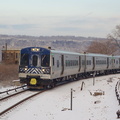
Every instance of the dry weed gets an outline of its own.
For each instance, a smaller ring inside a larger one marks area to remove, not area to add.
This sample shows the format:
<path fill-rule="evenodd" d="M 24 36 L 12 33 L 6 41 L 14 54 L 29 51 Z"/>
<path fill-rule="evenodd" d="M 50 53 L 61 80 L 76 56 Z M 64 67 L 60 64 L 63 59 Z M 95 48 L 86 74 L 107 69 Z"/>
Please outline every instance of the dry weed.
<path fill-rule="evenodd" d="M 5 85 L 9 85 L 12 81 L 13 80 L 18 79 L 18 65 L 14 64 L 0 64 L 0 83 L 4 86 Z"/>

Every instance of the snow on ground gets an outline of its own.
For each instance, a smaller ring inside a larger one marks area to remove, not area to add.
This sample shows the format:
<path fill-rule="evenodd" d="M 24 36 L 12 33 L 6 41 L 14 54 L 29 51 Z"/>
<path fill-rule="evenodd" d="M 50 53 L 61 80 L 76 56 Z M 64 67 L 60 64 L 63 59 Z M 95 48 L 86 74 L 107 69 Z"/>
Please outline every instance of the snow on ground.
<path fill-rule="evenodd" d="M 67 84 L 53 89 L 45 92 L 39 95 L 20 105 L 11 111 L 11 112 L 1 116 L 0 120 L 23 120 L 21 119 L 30 120 L 116 120 L 117 118 L 116 112 L 120 107 L 117 100 L 115 93 L 115 86 L 117 82 L 118 81 L 119 81 L 120 74 L 116 74 L 114 75 L 110 75 L 106 76 L 98 77 L 95 78 L 95 84 L 93 87 L 93 78 L 78 81 Z M 70 108 L 70 95 L 71 89 L 72 87 L 75 91 L 73 93 L 73 110 L 69 110 Z M 83 89 L 81 92 L 81 86 L 83 81 L 84 81 Z M 100 93 L 102 95 L 97 95 Z M 110 80 L 111 77 L 111 82 Z"/>

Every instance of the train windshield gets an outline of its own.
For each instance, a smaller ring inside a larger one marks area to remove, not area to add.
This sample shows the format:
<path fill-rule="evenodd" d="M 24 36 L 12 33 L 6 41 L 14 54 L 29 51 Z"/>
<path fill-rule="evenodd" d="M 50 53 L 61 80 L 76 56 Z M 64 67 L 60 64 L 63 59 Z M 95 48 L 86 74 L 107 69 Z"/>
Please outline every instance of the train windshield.
<path fill-rule="evenodd" d="M 26 66 L 29 65 L 29 54 L 21 54 L 21 58 L 20 65 Z"/>
<path fill-rule="evenodd" d="M 50 55 L 42 55 L 41 58 L 41 66 L 44 67 L 49 67 L 50 61 Z"/>
<path fill-rule="evenodd" d="M 38 56 L 37 55 L 33 55 L 32 60 L 32 65 L 36 67 L 37 65 L 38 67 Z"/>

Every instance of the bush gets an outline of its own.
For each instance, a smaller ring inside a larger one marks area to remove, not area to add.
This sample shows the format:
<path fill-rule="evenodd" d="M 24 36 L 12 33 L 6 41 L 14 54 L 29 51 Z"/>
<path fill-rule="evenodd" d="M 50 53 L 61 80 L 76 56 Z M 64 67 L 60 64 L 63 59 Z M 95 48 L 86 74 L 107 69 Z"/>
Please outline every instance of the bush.
<path fill-rule="evenodd" d="M 18 65 L 14 64 L 0 64 L 0 82 L 2 86 L 7 86 L 11 85 L 13 79 L 14 80 L 18 79 Z"/>

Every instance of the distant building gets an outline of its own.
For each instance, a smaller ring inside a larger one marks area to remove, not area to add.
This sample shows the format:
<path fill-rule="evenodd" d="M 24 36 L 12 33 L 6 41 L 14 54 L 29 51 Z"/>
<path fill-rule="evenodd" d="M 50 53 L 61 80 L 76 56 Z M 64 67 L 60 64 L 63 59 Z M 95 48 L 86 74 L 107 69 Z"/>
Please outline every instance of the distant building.
<path fill-rule="evenodd" d="M 18 64 L 19 62 L 20 54 L 20 50 L 2 50 L 2 61 L 3 63 L 14 64 Z"/>

